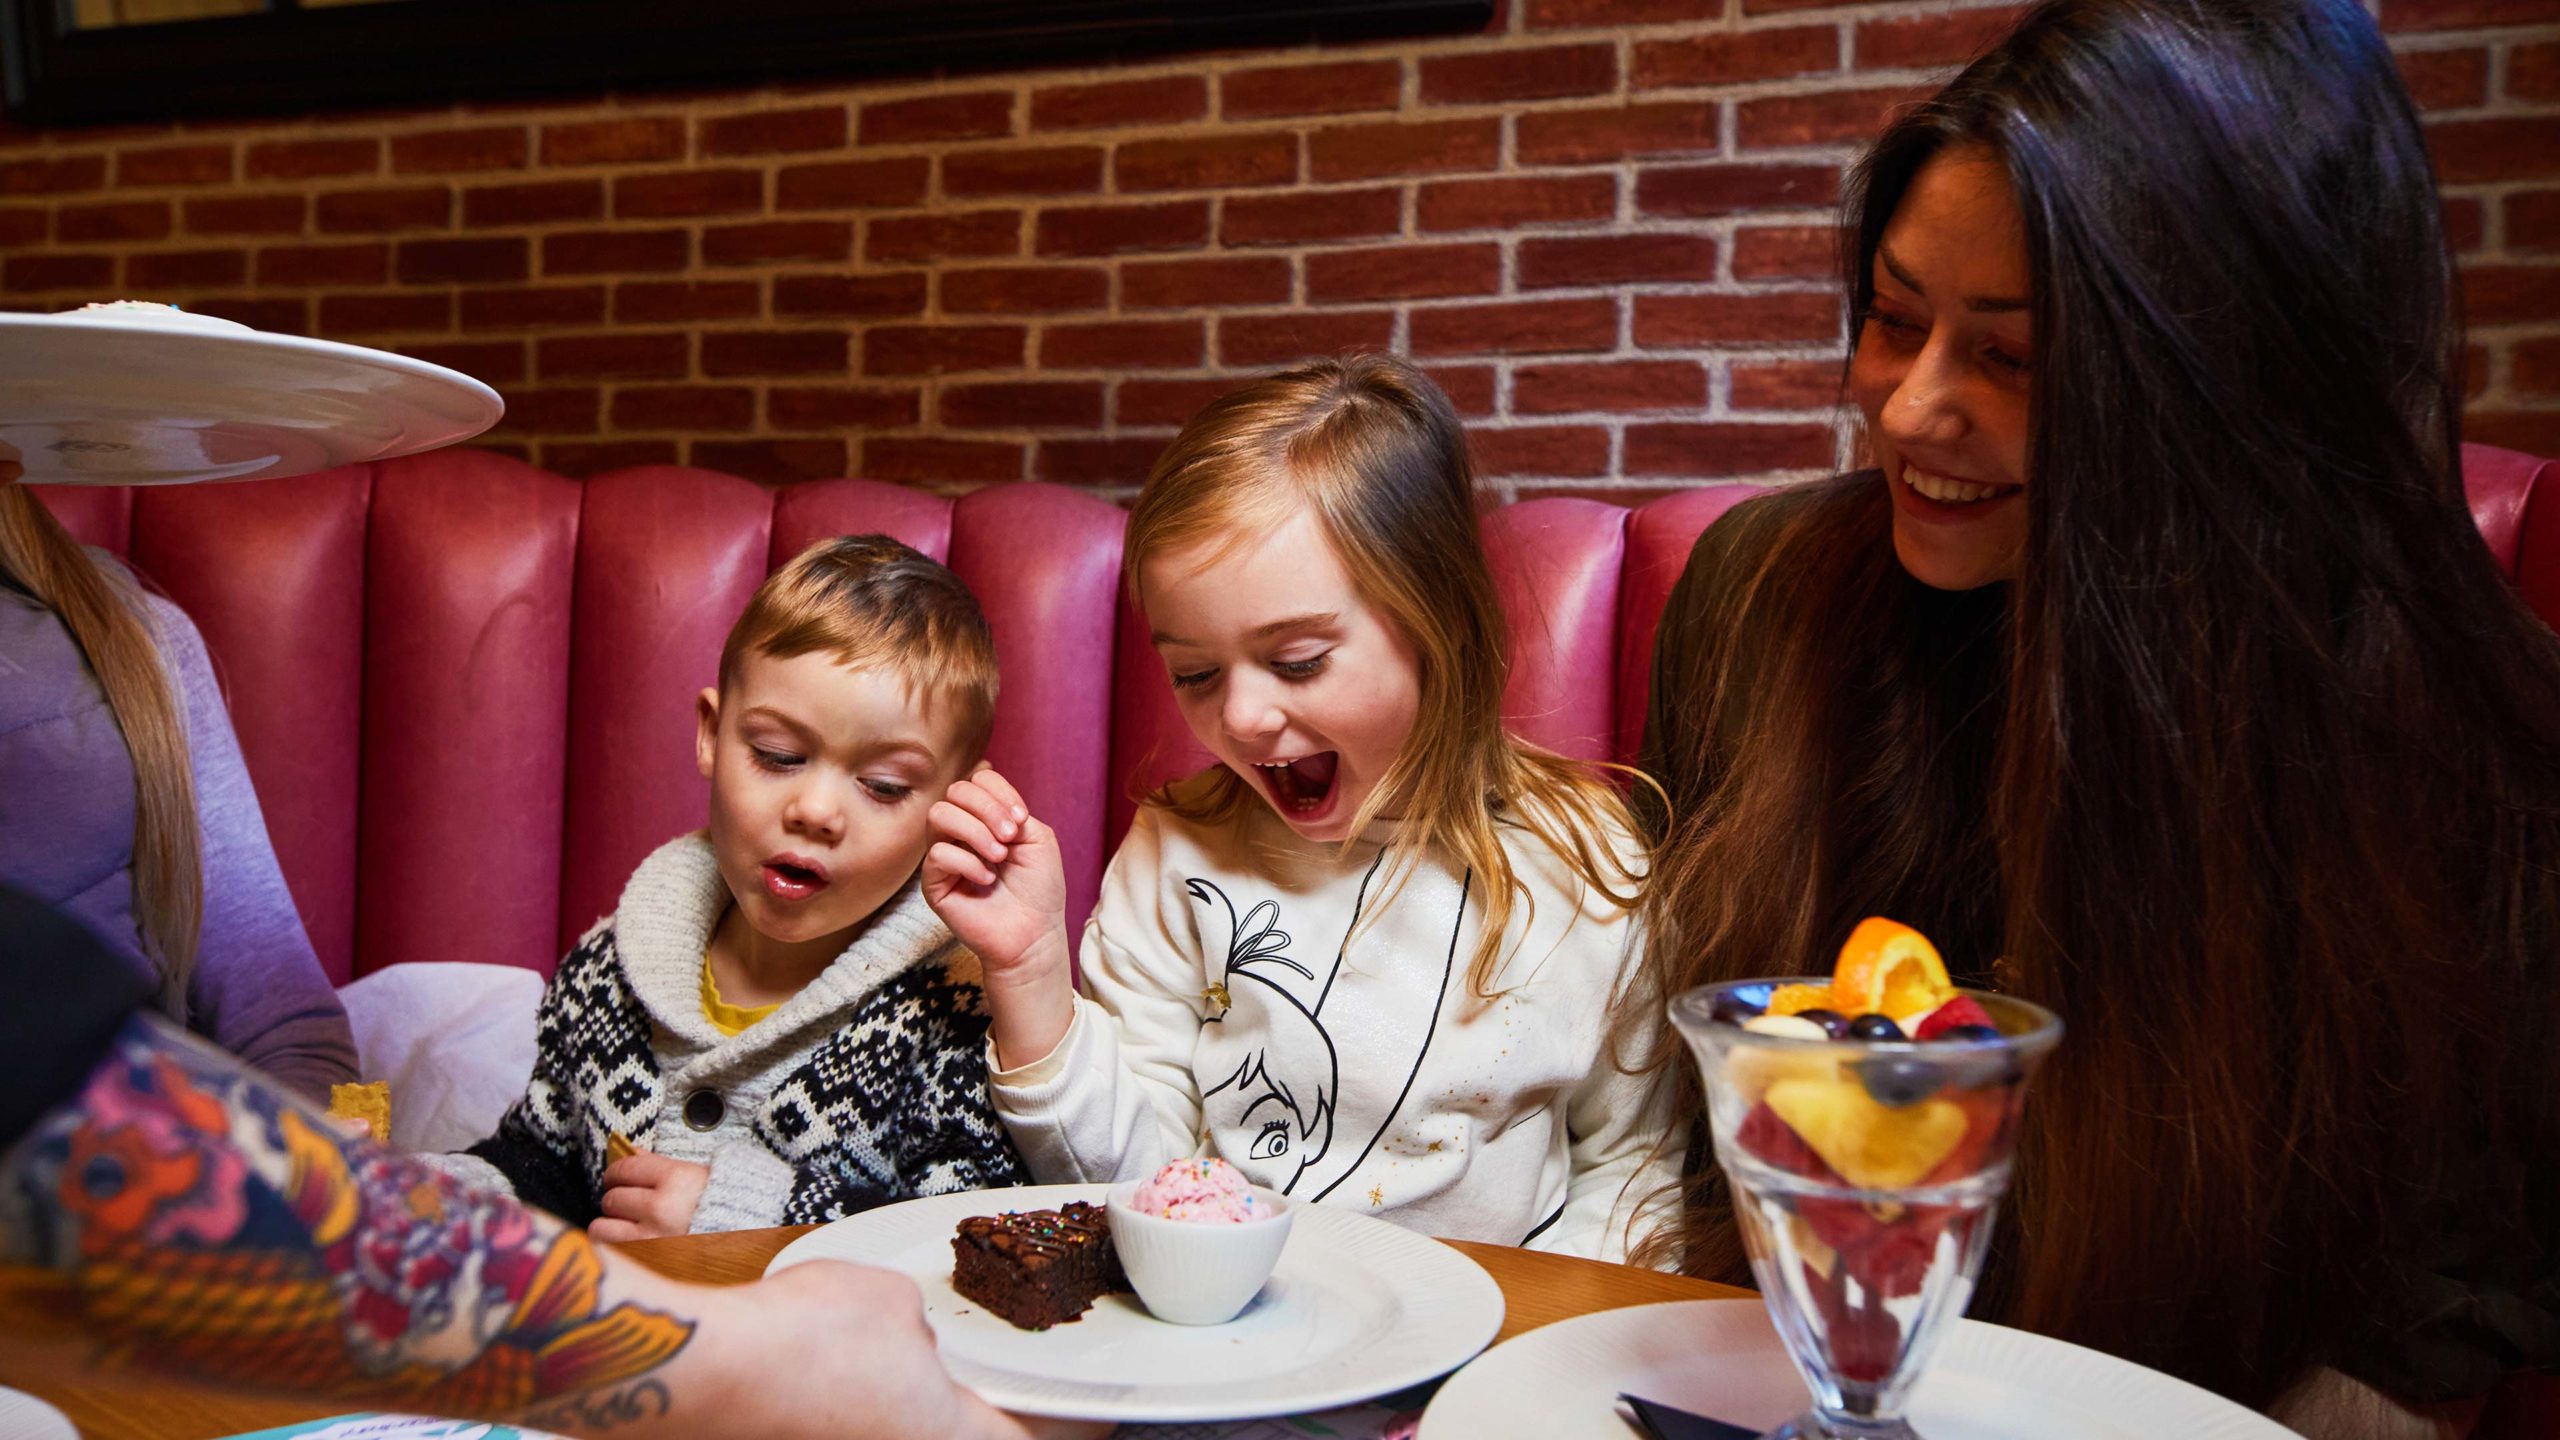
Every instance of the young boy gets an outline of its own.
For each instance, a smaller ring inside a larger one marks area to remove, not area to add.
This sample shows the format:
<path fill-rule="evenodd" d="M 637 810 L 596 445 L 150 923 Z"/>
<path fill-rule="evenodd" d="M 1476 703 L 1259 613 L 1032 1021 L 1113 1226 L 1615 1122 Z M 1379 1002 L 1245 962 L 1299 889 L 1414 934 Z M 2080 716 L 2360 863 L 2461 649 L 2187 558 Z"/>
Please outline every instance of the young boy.
<path fill-rule="evenodd" d="M 697 765 L 712 785 L 707 829 L 669 841 L 635 870 L 616 907 L 563 961 L 542 1002 L 532 1083 L 490 1138 L 443 1163 L 466 1179 L 497 1184 L 609 1241 L 825 1220 L 915 1196 L 1024 1183 L 1025 1171 L 990 1108 L 983 1063 L 985 1018 L 978 963 L 926 906 L 915 878 L 930 840 L 927 812 L 982 755 L 999 680 L 989 632 L 974 598 L 949 570 L 890 538 L 865 535 L 817 543 L 763 583 L 725 642 L 716 686 L 697 697 Z"/>

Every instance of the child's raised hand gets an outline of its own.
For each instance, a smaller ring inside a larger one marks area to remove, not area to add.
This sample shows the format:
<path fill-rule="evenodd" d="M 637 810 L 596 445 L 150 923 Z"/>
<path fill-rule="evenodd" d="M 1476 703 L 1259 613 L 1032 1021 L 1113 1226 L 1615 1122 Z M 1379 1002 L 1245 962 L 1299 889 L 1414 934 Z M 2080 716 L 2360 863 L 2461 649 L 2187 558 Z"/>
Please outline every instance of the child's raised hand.
<path fill-rule="evenodd" d="M 923 888 L 927 902 L 982 963 L 1000 1061 L 1014 1066 L 1047 1054 L 1072 1020 L 1072 989 L 1064 921 L 1065 889 L 1062 857 L 1054 832 L 1031 813 L 1016 789 L 991 767 L 981 767 L 972 777 L 955 783 L 928 814 L 935 840 L 924 859 Z"/>
<path fill-rule="evenodd" d="M 602 1215 L 588 1226 L 590 1237 L 604 1243 L 687 1234 L 711 1172 L 706 1166 L 639 1150 L 609 1164 L 603 1174 Z"/>

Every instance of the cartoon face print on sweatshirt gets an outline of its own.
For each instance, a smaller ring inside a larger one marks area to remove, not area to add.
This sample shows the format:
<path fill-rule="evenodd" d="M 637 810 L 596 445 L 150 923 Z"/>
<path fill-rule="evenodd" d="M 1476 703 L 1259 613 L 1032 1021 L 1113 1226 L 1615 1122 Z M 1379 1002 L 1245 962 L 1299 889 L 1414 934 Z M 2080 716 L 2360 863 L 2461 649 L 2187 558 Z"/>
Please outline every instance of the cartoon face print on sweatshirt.
<path fill-rule="evenodd" d="M 1352 922 L 1339 933 L 1311 936 L 1293 933 L 1287 924 L 1290 899 L 1232 895 L 1218 883 L 1196 878 L 1185 881 L 1208 954 L 1210 1014 L 1195 1051 L 1194 1071 L 1203 1092 L 1203 1118 L 1215 1151 L 1263 1185 L 1300 1199 L 1319 1200 L 1356 1171 L 1404 1107 L 1438 1026 L 1469 893 L 1466 880 L 1434 872 L 1410 876 L 1385 899 L 1395 913 L 1360 924 L 1381 871 L 1375 860 L 1360 877 Z M 1409 943 L 1423 933 L 1435 937 L 1426 950 Z"/>

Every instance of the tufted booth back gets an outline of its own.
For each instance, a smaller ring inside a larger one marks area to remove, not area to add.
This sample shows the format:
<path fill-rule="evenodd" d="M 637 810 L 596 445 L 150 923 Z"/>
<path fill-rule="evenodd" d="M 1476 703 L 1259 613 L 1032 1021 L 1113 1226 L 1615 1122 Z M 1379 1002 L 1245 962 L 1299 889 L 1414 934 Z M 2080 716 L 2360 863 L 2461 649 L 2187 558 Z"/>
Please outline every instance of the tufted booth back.
<path fill-rule="evenodd" d="M 279 857 L 322 962 L 338 982 L 408 960 L 487 960 L 548 972 L 573 936 L 611 907 L 628 872 L 660 841 L 703 823 L 708 792 L 692 764 L 692 695 L 713 680 L 721 640 L 762 575 L 820 536 L 881 530 L 947 563 L 978 593 L 992 625 L 1004 678 L 989 754 L 1063 836 L 1073 925 L 1079 926 L 1139 793 L 1202 764 L 1140 625 L 1117 593 L 1123 511 L 1083 493 L 1044 485 L 1002 485 L 953 500 L 857 479 L 775 488 L 704 470 L 652 466 L 577 482 L 484 452 L 451 451 L 291 480 L 145 490 L 41 489 L 82 540 L 122 555 L 196 618 L 216 661 Z M 1581 757 L 1629 759 L 1640 741 L 1653 630 L 1697 533 L 1752 488 L 1732 484 L 1686 492 L 1633 510 L 1577 498 L 1524 501 L 1489 514 L 1484 530 L 1512 625 L 1514 671 L 1505 711 L 1524 735 Z M 2545 619 L 2560 620 L 2560 462 L 2467 446 L 2466 479 L 2485 540 Z"/>

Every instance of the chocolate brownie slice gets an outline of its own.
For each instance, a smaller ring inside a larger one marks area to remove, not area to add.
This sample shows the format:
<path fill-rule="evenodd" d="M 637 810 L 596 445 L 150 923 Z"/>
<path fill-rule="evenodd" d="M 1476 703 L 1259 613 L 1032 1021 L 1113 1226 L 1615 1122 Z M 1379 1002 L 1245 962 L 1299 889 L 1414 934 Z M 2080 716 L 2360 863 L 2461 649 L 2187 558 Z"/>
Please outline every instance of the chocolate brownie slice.
<path fill-rule="evenodd" d="M 954 1237 L 954 1289 L 1018 1327 L 1037 1331 L 1077 1319 L 1100 1295 L 1129 1289 L 1111 1242 L 1105 1209 L 1074 1201 L 1061 1209 L 964 1218 Z"/>

